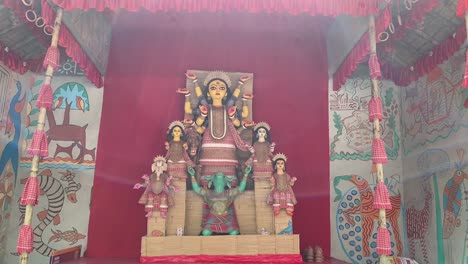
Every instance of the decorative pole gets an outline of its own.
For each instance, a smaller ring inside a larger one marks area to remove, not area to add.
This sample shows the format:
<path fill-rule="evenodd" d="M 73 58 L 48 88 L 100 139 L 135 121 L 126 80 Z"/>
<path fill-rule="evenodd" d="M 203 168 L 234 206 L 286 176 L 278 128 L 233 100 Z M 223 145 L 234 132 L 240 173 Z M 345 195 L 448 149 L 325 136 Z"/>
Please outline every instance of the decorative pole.
<path fill-rule="evenodd" d="M 390 236 L 386 226 L 386 209 L 391 209 L 391 205 L 388 190 L 384 182 L 383 164 L 388 162 L 387 154 L 386 154 L 384 142 L 381 138 L 381 132 L 380 121 L 382 121 L 382 103 L 379 97 L 379 92 L 378 81 L 381 77 L 380 66 L 376 52 L 376 43 L 375 18 L 372 14 L 369 18 L 370 55 L 369 60 L 369 66 L 370 76 L 372 83 L 372 97 L 368 106 L 370 122 L 373 122 L 373 129 L 372 156 L 373 164 L 377 173 L 377 183 L 374 195 L 374 208 L 379 210 L 379 224 L 377 236 L 377 252 L 380 256 L 380 263 L 386 263 L 387 256 L 391 254 Z"/>
<path fill-rule="evenodd" d="M 20 204 L 26 206 L 25 213 L 24 222 L 20 229 L 18 238 L 17 251 L 20 255 L 20 264 L 27 264 L 29 255 L 33 249 L 34 234 L 31 227 L 33 206 L 37 205 L 39 190 L 39 184 L 37 179 L 40 157 L 48 157 L 48 144 L 44 129 L 45 125 L 46 111 L 50 111 L 52 107 L 53 95 L 52 89 L 50 85 L 54 70 L 58 69 L 59 63 L 59 51 L 57 46 L 63 10 L 59 7 L 56 12 L 56 17 L 53 30 L 51 45 L 48 49 L 44 59 L 43 65 L 46 69 L 44 83 L 40 90 L 36 106 L 40 109 L 37 128 L 27 152 L 29 155 L 33 155 L 30 176 L 26 183 L 21 197 Z"/>
<path fill-rule="evenodd" d="M 468 49 L 466 52 L 465 72 L 464 75 L 463 86 L 466 90 L 468 87 Z M 468 47 L 468 9 L 466 9 L 465 12 L 465 23 L 467 34 L 467 39 L 465 43 L 465 45 L 467 45 Z M 464 107 L 467 108 L 468 108 L 468 98 L 467 98 L 464 103 Z"/>

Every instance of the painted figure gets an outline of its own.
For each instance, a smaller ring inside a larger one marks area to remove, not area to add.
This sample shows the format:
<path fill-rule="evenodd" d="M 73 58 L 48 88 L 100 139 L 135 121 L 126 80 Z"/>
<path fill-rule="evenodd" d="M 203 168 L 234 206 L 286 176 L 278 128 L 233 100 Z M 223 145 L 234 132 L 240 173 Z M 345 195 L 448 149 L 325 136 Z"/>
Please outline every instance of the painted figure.
<path fill-rule="evenodd" d="M 170 124 L 165 145 L 167 152 L 165 157 L 167 161 L 167 170 L 171 177 L 177 180 L 185 180 L 187 177 L 186 168 L 187 164 L 192 167 L 195 165 L 187 154 L 188 146 L 186 142 L 186 136 L 184 130 L 184 126 L 182 122 L 178 121 L 175 121 Z"/>
<path fill-rule="evenodd" d="M 281 209 L 285 209 L 287 214 L 290 216 L 293 216 L 294 206 L 297 202 L 295 195 L 292 189 L 292 187 L 295 183 L 297 179 L 296 177 L 292 177 L 286 173 L 286 169 L 285 165 L 287 158 L 285 155 L 280 153 L 281 154 L 276 154 L 273 158 L 274 168 L 275 172 L 273 174 L 271 178 L 272 190 L 268 198 L 268 203 L 273 205 L 273 209 L 275 216 L 279 215 Z"/>
<path fill-rule="evenodd" d="M 161 156 L 154 157 L 154 162 L 152 165 L 152 172 L 153 172 L 150 176 L 146 175 L 143 176 L 144 182 L 143 184 L 137 183 L 134 187 L 134 189 L 138 189 L 145 186 L 145 191 L 139 200 L 138 204 L 145 204 L 146 217 L 152 217 L 154 211 L 160 211 L 160 216 L 165 219 L 167 215 L 168 208 L 174 206 L 174 201 L 171 193 L 174 189 L 171 183 L 172 179 L 166 171 L 167 169 L 167 164 L 165 158 Z"/>
<path fill-rule="evenodd" d="M 193 189 L 196 193 L 202 197 L 204 201 L 209 207 L 209 212 L 203 225 L 202 235 L 207 236 L 217 233 L 235 235 L 239 235 L 239 226 L 232 206 L 235 198 L 245 190 L 247 178 L 251 171 L 251 166 L 247 166 L 242 181 L 238 187 L 232 187 L 231 184 L 234 178 L 228 177 L 223 173 L 219 172 L 205 178 L 209 183 L 209 188 L 213 184 L 214 190 L 201 188 L 198 184 L 195 178 L 195 170 L 188 166 L 188 171 L 191 176 Z"/>
<path fill-rule="evenodd" d="M 253 146 L 255 151 L 255 154 L 253 160 L 253 164 L 254 178 L 263 177 L 270 177 L 273 171 L 272 162 L 273 152 L 275 147 L 275 143 L 271 143 L 270 127 L 266 122 L 261 122 L 254 126 L 254 142 Z"/>
<path fill-rule="evenodd" d="M 208 177 L 217 173 L 222 173 L 229 178 L 233 178 L 232 183 L 236 185 L 236 168 L 239 162 L 236 155 L 236 150 L 255 152 L 253 147 L 243 141 L 235 128 L 241 126 L 235 103 L 240 95 L 242 84 L 250 78 L 248 77 L 242 77 L 239 81 L 239 86 L 231 93 L 230 87 L 232 82 L 226 73 L 215 71 L 208 74 L 204 81 L 204 88 L 203 92 L 198 83 L 196 74 L 190 73 L 186 74 L 189 79 L 192 79 L 196 86 L 194 90 L 199 101 L 198 109 L 192 110 L 190 101 L 186 101 L 185 110 L 186 115 L 196 114 L 197 118 L 193 125 L 198 133 L 203 134 L 199 162 L 201 166 L 201 175 Z M 241 116 L 244 117 L 248 116 L 249 111 L 247 106 L 243 106 Z M 206 180 L 201 184 L 206 185 Z"/>

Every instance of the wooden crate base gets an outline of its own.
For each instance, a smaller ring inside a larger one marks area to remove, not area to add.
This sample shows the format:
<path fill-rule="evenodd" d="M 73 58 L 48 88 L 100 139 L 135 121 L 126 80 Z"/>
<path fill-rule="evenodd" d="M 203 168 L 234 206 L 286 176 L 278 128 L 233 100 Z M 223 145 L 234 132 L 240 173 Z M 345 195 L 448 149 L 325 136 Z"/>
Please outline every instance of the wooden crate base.
<path fill-rule="evenodd" d="M 231 236 L 228 235 L 224 236 L 188 236 L 142 237 L 141 257 L 186 255 L 248 255 L 271 254 L 300 254 L 299 243 L 299 235 L 247 235 Z"/>

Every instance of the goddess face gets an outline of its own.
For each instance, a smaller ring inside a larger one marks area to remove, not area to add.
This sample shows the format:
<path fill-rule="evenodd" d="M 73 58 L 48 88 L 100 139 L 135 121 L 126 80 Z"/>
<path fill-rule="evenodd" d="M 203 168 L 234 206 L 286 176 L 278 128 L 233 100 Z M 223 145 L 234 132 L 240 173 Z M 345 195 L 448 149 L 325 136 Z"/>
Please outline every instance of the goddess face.
<path fill-rule="evenodd" d="M 226 95 L 227 97 L 227 88 L 225 83 L 220 80 L 214 80 L 210 82 L 208 86 L 208 92 L 211 97 L 213 100 L 213 102 L 220 102 Z"/>
<path fill-rule="evenodd" d="M 175 141 L 176 139 L 176 141 L 180 140 L 182 133 L 182 131 L 180 127 L 176 126 L 177 127 L 174 127 L 172 131 L 172 135 Z"/>
<path fill-rule="evenodd" d="M 276 169 L 284 170 L 285 166 L 285 164 L 284 160 L 277 160 L 276 163 Z"/>
<path fill-rule="evenodd" d="M 267 136 L 267 133 L 265 128 L 259 128 L 257 132 L 258 138 L 260 142 L 264 142 Z"/>

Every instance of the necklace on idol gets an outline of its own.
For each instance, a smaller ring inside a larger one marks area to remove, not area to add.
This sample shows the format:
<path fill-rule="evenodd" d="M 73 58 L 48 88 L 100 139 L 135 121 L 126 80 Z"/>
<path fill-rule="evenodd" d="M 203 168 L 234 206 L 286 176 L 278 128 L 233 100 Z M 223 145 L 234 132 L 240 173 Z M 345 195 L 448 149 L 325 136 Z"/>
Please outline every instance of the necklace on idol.
<path fill-rule="evenodd" d="M 227 129 L 227 125 L 226 120 L 227 122 L 226 114 L 226 110 L 223 105 L 223 133 L 221 137 L 217 137 L 214 135 L 213 126 L 214 126 L 213 119 L 213 114 L 211 110 L 210 113 L 210 131 L 212 138 L 216 139 L 217 140 L 223 139 L 226 135 Z"/>

